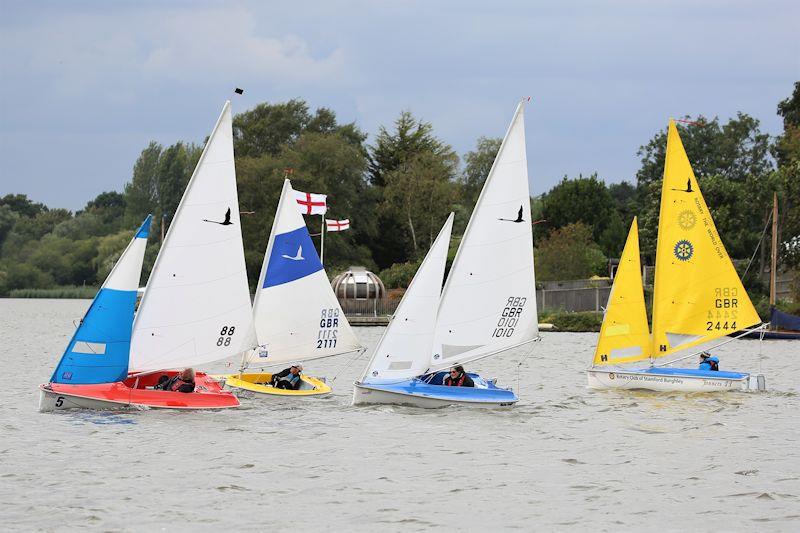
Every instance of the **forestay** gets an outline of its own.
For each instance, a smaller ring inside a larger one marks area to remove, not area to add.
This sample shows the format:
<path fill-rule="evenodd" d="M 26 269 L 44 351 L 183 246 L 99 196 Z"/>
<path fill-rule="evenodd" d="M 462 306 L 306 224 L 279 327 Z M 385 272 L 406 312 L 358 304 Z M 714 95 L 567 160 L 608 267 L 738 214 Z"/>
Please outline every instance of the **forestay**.
<path fill-rule="evenodd" d="M 433 350 L 428 370 L 432 372 L 457 364 L 463 364 L 510 348 L 535 339 L 538 335 L 538 327 L 535 288 L 530 200 L 525 142 L 523 106 L 520 102 L 487 178 L 463 237 L 443 291 L 439 309 Z"/>
<path fill-rule="evenodd" d="M 412 280 L 399 305 L 392 320 L 385 331 L 362 378 L 363 382 L 381 382 L 410 379 L 423 373 L 428 366 L 434 338 L 437 311 L 439 304 L 454 215 L 451 213 Z"/>
<path fill-rule="evenodd" d="M 335 295 L 300 212 L 289 180 L 285 180 L 264 258 L 253 308 L 255 330 L 260 347 L 244 355 L 246 364 L 270 364 L 298 360 L 307 360 L 336 355 L 357 350 L 361 347 L 345 316 Z"/>
<path fill-rule="evenodd" d="M 653 357 L 661 357 L 744 329 L 761 322 L 741 282 L 721 240 L 700 190 L 674 122 L 669 120 L 666 156 L 660 208 L 653 307 Z"/>
<path fill-rule="evenodd" d="M 185 191 L 155 263 L 134 324 L 131 352 L 131 369 L 141 371 L 194 366 L 239 354 L 255 345 L 252 333 L 252 311 L 246 273 L 235 175 L 230 102 L 226 102 Z"/>
<path fill-rule="evenodd" d="M 137 293 L 151 220 L 148 216 L 123 252 L 99 290 L 76 331 L 51 378 L 51 383 L 78 384 L 89 384 L 112 383 L 124 380 L 127 376 L 132 327 Z"/>
<path fill-rule="evenodd" d="M 651 353 L 651 342 L 644 297 L 640 259 L 637 219 L 634 217 L 615 276 L 604 317 L 592 365 L 608 365 L 633 362 L 649 358 Z"/>

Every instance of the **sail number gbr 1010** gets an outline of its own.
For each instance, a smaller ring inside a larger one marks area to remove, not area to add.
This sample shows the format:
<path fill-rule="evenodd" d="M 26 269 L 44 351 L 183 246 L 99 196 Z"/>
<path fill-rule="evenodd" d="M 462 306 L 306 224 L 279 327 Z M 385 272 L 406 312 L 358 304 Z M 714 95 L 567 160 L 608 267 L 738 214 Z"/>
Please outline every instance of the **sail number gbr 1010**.
<path fill-rule="evenodd" d="M 513 297 L 508 298 L 499 318 L 496 327 L 491 337 L 509 337 L 513 336 L 515 328 L 527 302 L 527 297 Z"/>
<path fill-rule="evenodd" d="M 339 320 L 339 308 L 321 309 L 319 329 L 316 349 L 336 348 Z"/>

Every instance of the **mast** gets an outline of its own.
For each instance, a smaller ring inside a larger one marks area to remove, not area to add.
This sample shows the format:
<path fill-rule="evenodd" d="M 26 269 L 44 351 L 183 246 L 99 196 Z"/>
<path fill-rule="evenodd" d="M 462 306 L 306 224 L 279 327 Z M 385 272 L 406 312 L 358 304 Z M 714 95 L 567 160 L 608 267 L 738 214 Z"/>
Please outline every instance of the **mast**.
<path fill-rule="evenodd" d="M 777 252 L 778 240 L 777 236 L 778 224 L 778 205 L 777 192 L 774 192 L 773 197 L 772 231 L 771 263 L 770 276 L 770 294 L 769 301 L 770 307 L 774 306 L 776 302 L 776 287 L 777 265 Z"/>

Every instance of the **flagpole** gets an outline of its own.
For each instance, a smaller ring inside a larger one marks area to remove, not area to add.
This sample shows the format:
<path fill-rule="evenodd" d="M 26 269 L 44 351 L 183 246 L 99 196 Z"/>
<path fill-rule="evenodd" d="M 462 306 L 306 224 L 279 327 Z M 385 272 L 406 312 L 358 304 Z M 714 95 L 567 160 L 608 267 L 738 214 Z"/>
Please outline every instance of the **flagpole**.
<path fill-rule="evenodd" d="M 323 265 L 324 263 L 324 244 L 325 226 L 326 228 L 325 219 L 325 215 L 324 214 L 320 216 L 322 221 L 321 234 L 320 232 L 321 238 L 320 257 L 320 261 Z"/>

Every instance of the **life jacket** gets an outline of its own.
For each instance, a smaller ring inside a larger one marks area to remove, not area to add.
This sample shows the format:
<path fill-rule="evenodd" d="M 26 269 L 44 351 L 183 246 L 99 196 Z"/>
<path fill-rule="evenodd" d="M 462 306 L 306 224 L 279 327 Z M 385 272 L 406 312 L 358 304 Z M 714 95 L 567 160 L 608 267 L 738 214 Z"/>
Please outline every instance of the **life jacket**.
<path fill-rule="evenodd" d="M 718 361 L 717 361 L 710 359 L 706 361 L 709 365 L 709 370 L 714 371 L 719 371 L 719 366 Z"/>
<path fill-rule="evenodd" d="M 290 372 L 290 373 L 285 376 L 280 377 L 279 380 L 282 381 L 286 381 L 292 384 L 296 382 L 300 379 L 299 374 L 295 375 Z"/>
<path fill-rule="evenodd" d="M 466 373 L 462 371 L 460 378 L 456 380 L 453 380 L 452 376 L 448 376 L 445 380 L 445 385 L 448 386 L 463 386 L 464 380 L 465 382 Z"/>
<path fill-rule="evenodd" d="M 174 392 L 179 391 L 180 387 L 186 384 L 191 385 L 194 390 L 195 384 L 193 381 L 185 381 L 179 376 L 175 376 L 167 385 L 165 390 Z"/>

